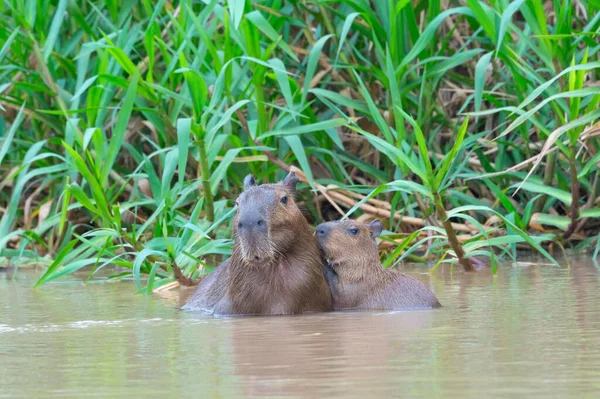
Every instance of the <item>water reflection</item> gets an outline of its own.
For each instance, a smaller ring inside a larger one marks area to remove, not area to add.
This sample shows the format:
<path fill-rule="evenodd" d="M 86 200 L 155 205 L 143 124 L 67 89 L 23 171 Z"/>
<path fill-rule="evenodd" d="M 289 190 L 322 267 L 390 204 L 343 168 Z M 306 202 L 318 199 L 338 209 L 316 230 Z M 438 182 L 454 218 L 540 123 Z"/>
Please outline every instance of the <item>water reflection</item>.
<path fill-rule="evenodd" d="M 213 318 L 176 310 L 181 298 L 147 297 L 136 295 L 130 283 L 84 284 L 73 278 L 32 291 L 35 274 L 26 272 L 0 274 L 0 396 L 174 396 L 245 397 L 249 396 L 332 397 L 398 396 L 427 397 L 535 396 L 594 396 L 600 389 L 600 281 L 598 269 L 586 258 L 574 258 L 570 266 L 559 269 L 549 266 L 502 267 L 495 278 L 487 270 L 473 275 L 445 268 L 428 277 L 421 266 L 408 267 L 409 273 L 427 283 L 445 306 L 440 310 L 412 312 L 344 312 L 287 317 Z"/>
<path fill-rule="evenodd" d="M 368 386 L 368 379 L 375 383 L 380 379 L 396 378 L 390 373 L 389 364 L 397 353 L 404 350 L 405 343 L 432 325 L 434 319 L 433 312 L 380 313 L 360 312 L 346 312 L 315 316 L 265 318 L 259 323 L 242 320 L 234 322 L 231 328 L 232 361 L 235 366 L 235 374 L 243 379 L 244 394 L 263 397 L 285 392 L 289 395 L 321 395 L 326 387 L 330 393 L 353 383 L 367 384 L 367 389 L 372 390 L 375 386 Z"/>

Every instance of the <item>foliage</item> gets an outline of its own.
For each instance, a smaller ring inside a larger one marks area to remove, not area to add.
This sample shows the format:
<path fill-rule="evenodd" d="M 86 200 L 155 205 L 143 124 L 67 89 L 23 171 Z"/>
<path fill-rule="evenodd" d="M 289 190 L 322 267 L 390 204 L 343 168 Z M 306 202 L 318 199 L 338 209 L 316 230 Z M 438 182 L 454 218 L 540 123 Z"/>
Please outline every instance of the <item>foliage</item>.
<path fill-rule="evenodd" d="M 16 265 L 34 258 L 48 266 L 38 285 L 88 266 L 95 272 L 110 263 L 125 268 L 117 278 L 133 278 L 139 288 L 149 291 L 176 278 L 193 280 L 229 253 L 234 201 L 244 176 L 250 172 L 267 182 L 282 178 L 289 164 L 301 168 L 306 186 L 301 199 L 312 222 L 350 214 L 383 216 L 390 232 L 381 247 L 390 250 L 385 266 L 410 257 L 458 262 L 468 269 L 483 256 L 495 267 L 497 256 L 513 256 L 523 244 L 554 260 L 545 250 L 549 242 L 581 248 L 594 247 L 598 243 L 599 118 L 599 3 L 594 1 L 562 2 L 519 0 L 444 2 L 436 1 L 298 0 L 212 0 L 172 2 L 46 2 L 3 0 L 0 6 L 0 255 Z"/>

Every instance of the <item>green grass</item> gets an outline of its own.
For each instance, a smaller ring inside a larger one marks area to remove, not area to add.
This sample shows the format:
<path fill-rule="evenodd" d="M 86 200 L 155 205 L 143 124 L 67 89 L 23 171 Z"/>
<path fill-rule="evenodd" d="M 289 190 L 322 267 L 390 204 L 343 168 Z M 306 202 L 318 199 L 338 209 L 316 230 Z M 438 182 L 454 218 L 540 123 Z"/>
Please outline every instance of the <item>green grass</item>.
<path fill-rule="evenodd" d="M 96 272 L 109 263 L 124 267 L 116 278 L 132 278 L 139 289 L 149 292 L 183 274 L 190 282 L 216 265 L 231 249 L 231 220 L 243 177 L 250 172 L 265 182 L 281 179 L 292 164 L 306 174 L 299 196 L 311 221 L 367 214 L 382 216 L 388 231 L 382 246 L 386 267 L 408 258 L 456 263 L 467 269 L 486 257 L 495 271 L 498 259 L 516 256 L 518 248 L 529 248 L 556 262 L 547 251 L 549 244 L 599 252 L 598 196 L 600 149 L 600 63 L 599 50 L 600 4 L 596 1 L 451 1 L 447 9 L 438 1 L 312 0 L 137 2 L 1 1 L 0 13 L 0 262 L 18 265 L 35 259 L 47 268 L 39 285 L 86 267 Z"/>

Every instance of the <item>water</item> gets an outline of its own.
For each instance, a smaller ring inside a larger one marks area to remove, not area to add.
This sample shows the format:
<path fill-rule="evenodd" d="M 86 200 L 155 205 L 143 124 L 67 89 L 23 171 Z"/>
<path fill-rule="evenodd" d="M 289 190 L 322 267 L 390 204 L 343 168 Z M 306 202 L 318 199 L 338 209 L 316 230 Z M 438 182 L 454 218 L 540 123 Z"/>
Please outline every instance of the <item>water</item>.
<path fill-rule="evenodd" d="M 32 290 L 36 275 L 22 270 L 13 278 L 13 272 L 0 272 L 0 397 L 251 397 L 424 397 L 470 398 L 493 397 L 600 397 L 600 271 L 587 259 L 571 259 L 571 268 L 540 265 L 501 268 L 495 279 L 487 272 L 466 275 L 460 271 L 438 270 L 429 278 L 418 265 L 404 270 L 429 284 L 445 307 L 439 310 L 411 312 L 344 312 L 287 317 L 207 318 L 177 310 L 179 298 L 137 296 L 129 282 L 84 285 L 77 277 Z"/>

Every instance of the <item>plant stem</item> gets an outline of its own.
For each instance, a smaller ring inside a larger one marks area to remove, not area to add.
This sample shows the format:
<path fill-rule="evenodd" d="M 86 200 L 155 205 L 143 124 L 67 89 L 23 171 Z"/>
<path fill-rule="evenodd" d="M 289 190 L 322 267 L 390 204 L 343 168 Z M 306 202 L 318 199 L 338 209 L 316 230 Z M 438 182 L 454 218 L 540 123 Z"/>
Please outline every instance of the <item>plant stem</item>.
<path fill-rule="evenodd" d="M 434 193 L 434 199 L 438 215 L 441 220 L 447 235 L 449 243 L 456 255 L 460 264 L 462 265 L 465 271 L 474 271 L 471 261 L 467 258 L 465 258 L 465 254 L 463 249 L 458 240 L 454 230 L 451 223 L 448 219 L 445 211 L 441 197 L 439 193 Z"/>
<path fill-rule="evenodd" d="M 197 285 L 199 281 L 194 281 L 189 277 L 185 276 L 180 268 L 179 268 L 173 260 L 170 264 L 174 276 L 179 283 L 184 286 L 193 286 Z M 136 251 L 140 252 L 144 249 L 143 245 L 126 234 L 122 233 L 121 236 L 123 240 L 133 247 Z M 150 262 L 164 262 L 164 260 L 154 255 L 149 255 L 146 259 Z M 168 272 L 167 267 L 163 265 L 161 268 Z"/>
<path fill-rule="evenodd" d="M 171 263 L 171 266 L 174 276 L 179 283 L 184 286 L 193 286 L 197 285 L 199 281 L 195 281 L 191 278 L 184 275 L 180 268 L 174 263 Z"/>
<path fill-rule="evenodd" d="M 543 182 L 545 186 L 551 186 L 554 178 L 555 162 L 556 156 L 556 152 L 550 152 L 547 157 L 547 161 L 544 173 L 544 180 Z M 547 196 L 543 195 L 536 204 L 535 211 L 537 212 L 541 212 Z"/>
<path fill-rule="evenodd" d="M 425 104 L 424 108 L 423 119 L 421 123 L 423 133 L 428 141 L 430 138 L 430 134 L 433 110 L 432 103 L 432 96 L 433 88 L 431 83 L 428 83 L 426 88 L 425 95 Z"/>
<path fill-rule="evenodd" d="M 576 161 L 576 149 L 574 143 L 570 147 L 570 152 L 569 163 L 571 182 L 571 194 L 572 198 L 571 209 L 571 222 L 568 228 L 565 232 L 563 236 L 564 239 L 568 239 L 574 232 L 577 226 L 577 222 L 579 217 L 579 185 L 577 176 Z"/>

